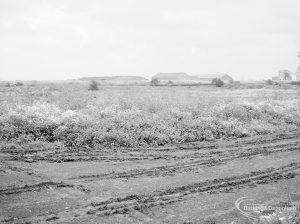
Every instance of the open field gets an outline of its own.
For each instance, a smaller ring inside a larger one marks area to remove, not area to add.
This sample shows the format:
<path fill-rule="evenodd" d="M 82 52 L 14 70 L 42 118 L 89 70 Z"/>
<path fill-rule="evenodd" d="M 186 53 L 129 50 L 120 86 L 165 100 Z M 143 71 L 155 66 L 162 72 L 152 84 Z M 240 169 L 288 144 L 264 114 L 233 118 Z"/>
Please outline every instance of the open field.
<path fill-rule="evenodd" d="M 88 91 L 85 83 L 76 82 L 72 83 L 38 84 L 31 86 L 0 88 L 0 165 L 0 222 L 9 223 L 185 223 L 280 223 L 249 219 L 241 214 L 234 205 L 237 200 L 246 196 L 257 199 L 268 205 L 276 205 L 291 202 L 290 206 L 300 204 L 300 136 L 299 91 L 296 86 L 253 89 L 243 88 L 218 88 L 210 86 L 180 87 L 120 86 L 100 86 L 100 91 Z M 281 223 L 296 223 L 297 210 L 289 221 L 283 213 L 285 219 L 281 219 Z"/>
<path fill-rule="evenodd" d="M 29 87 L 2 88 L 0 94 L 1 98 L 0 105 L 1 110 L 0 119 L 0 139 L 7 141 L 14 141 L 25 142 L 40 141 L 48 143 L 60 143 L 65 146 L 106 147 L 153 147 L 188 142 L 210 140 L 234 137 L 242 137 L 273 133 L 279 130 L 294 130 L 300 126 L 299 103 L 297 87 L 292 85 L 289 89 L 274 88 L 268 89 L 231 89 L 201 86 L 197 87 L 168 87 L 132 86 L 104 86 L 98 91 L 87 91 L 88 87 L 81 83 L 61 84 L 52 84 Z"/>

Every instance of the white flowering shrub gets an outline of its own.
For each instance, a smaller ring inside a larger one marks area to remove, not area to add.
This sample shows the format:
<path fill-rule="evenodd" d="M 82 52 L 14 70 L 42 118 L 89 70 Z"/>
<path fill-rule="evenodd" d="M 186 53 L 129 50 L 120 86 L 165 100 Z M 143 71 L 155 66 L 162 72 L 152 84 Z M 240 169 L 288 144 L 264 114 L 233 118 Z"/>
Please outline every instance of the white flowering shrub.
<path fill-rule="evenodd" d="M 82 94 L 83 98 L 78 101 L 85 101 L 84 104 L 80 104 L 68 94 L 65 98 L 58 94 L 53 95 L 48 90 L 46 97 L 53 103 L 30 103 L 26 101 L 9 104 L 4 100 L 0 105 L 0 140 L 13 141 L 20 143 L 36 141 L 61 144 L 65 146 L 114 147 L 139 147 L 160 146 L 184 142 L 203 141 L 232 137 L 241 137 L 271 133 L 281 130 L 290 130 L 300 128 L 300 117 L 296 99 L 279 96 L 272 100 L 263 100 L 258 96 L 254 96 L 252 101 L 234 99 L 232 95 L 226 96 L 221 101 L 212 94 L 207 97 L 200 98 L 195 96 L 191 101 L 186 97 L 174 99 L 173 93 L 160 98 L 158 93 L 154 92 L 145 96 L 136 94 L 124 98 L 122 92 L 115 96 L 106 96 L 100 99 L 93 95 Z M 81 96 L 79 92 L 75 92 L 75 96 Z M 245 95 L 243 99 L 247 99 L 250 97 Z M 72 102 L 67 106 L 68 100 Z M 58 99 L 59 95 L 63 99 Z"/>

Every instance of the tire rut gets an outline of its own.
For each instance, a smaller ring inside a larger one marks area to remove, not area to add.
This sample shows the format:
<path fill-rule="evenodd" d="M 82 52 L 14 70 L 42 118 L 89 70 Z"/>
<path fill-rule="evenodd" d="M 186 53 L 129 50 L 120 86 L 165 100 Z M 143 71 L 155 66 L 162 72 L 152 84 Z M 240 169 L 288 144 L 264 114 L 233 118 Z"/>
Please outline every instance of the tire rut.
<path fill-rule="evenodd" d="M 196 171 L 203 167 L 220 165 L 236 159 L 246 158 L 250 158 L 254 156 L 261 155 L 269 155 L 274 153 L 292 151 L 296 151 L 300 150 L 299 142 L 295 142 L 293 143 L 264 146 L 263 147 L 259 146 L 250 148 L 243 151 L 226 151 L 211 155 L 210 153 L 210 157 L 214 156 L 214 158 L 208 159 L 198 159 L 195 161 L 188 161 L 183 163 L 179 163 L 174 165 L 153 167 L 154 168 L 132 170 L 125 172 L 115 172 L 104 174 L 88 175 L 84 175 L 77 177 L 69 178 L 72 179 L 83 179 L 88 181 L 92 181 L 101 179 L 132 178 L 136 178 L 145 176 L 150 177 L 172 175 L 182 172 Z M 201 157 L 201 154 L 193 154 L 193 156 L 187 158 L 197 158 Z"/>
<path fill-rule="evenodd" d="M 285 179 L 290 179 L 299 174 L 300 163 L 291 163 L 291 164 L 277 168 L 270 168 L 263 170 L 254 171 L 247 174 L 205 181 L 184 186 L 172 188 L 161 191 L 155 191 L 151 194 L 147 195 L 131 195 L 121 198 L 114 198 L 104 201 L 91 203 L 87 208 L 87 214 L 95 214 L 100 216 L 104 216 L 116 214 L 126 214 L 133 210 L 140 211 L 144 211 L 152 207 L 163 206 L 184 200 L 196 194 L 207 192 L 208 193 L 228 192 L 245 187 L 249 184 L 254 185 L 265 184 Z"/>
<path fill-rule="evenodd" d="M 6 159 L 29 162 L 43 161 L 56 162 L 92 161 L 105 161 L 109 162 L 114 161 L 132 161 L 139 160 L 176 159 L 180 160 L 190 155 L 185 155 L 181 156 L 167 153 L 178 152 L 178 151 L 185 152 L 190 152 L 195 151 L 199 154 L 199 150 L 203 151 L 208 150 L 208 151 L 221 149 L 226 150 L 237 150 L 241 147 L 251 147 L 256 145 L 260 145 L 280 142 L 283 140 L 299 140 L 300 134 L 299 130 L 286 133 L 280 133 L 248 137 L 238 139 L 218 140 L 211 142 L 202 142 L 182 143 L 171 146 L 152 148 L 122 148 L 118 149 L 80 148 L 67 148 L 52 150 L 32 150 L 30 151 L 2 150 L 2 152 L 7 154 L 5 155 Z M 210 156 L 209 152 L 200 154 L 203 156 Z M 112 151 L 115 152 L 113 156 Z"/>
<path fill-rule="evenodd" d="M 50 188 L 50 187 L 61 188 L 67 188 L 65 187 L 73 188 L 74 186 L 75 185 L 65 183 L 63 182 L 56 183 L 56 182 L 49 181 L 47 182 L 43 182 L 31 185 L 27 185 L 15 187 L 0 189 L 0 195 L 21 194 L 19 193 L 21 193 L 33 191 L 39 191 Z"/>

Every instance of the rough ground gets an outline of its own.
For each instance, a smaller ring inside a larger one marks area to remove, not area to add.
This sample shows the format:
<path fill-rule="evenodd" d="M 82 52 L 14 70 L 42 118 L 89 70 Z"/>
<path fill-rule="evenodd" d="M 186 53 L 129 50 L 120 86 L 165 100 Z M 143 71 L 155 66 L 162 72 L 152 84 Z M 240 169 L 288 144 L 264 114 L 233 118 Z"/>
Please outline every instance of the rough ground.
<path fill-rule="evenodd" d="M 157 223 L 252 223 L 252 221 L 242 215 L 235 207 L 235 201 L 240 198 L 246 196 L 258 199 L 265 203 L 285 203 L 289 201 L 300 204 L 300 131 L 295 131 L 288 133 L 283 133 L 238 139 L 224 140 L 203 143 L 199 142 L 176 145 L 168 147 L 148 149 L 119 149 L 114 151 L 108 150 L 93 150 L 84 148 L 76 149 L 72 148 L 52 150 L 42 149 L 26 151 L 14 150 L 2 150 L 0 154 L 0 222 L 7 223 Z"/>

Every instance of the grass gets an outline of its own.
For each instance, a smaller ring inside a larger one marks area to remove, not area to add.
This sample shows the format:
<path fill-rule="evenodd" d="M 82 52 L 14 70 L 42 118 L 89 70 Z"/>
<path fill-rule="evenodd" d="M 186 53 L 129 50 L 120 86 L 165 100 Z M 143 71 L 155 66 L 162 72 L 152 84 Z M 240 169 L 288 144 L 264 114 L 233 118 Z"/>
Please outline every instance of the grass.
<path fill-rule="evenodd" d="M 300 122 L 298 93 L 296 87 L 247 89 L 243 88 L 218 88 L 211 86 L 185 86 L 167 87 L 135 86 L 99 86 L 99 91 L 88 91 L 88 82 L 83 82 L 74 81 L 62 83 L 37 83 L 20 87 L 0 87 L 0 140 L 4 142 L 22 143 L 27 142 L 37 142 L 53 143 L 66 146 L 111 147 L 146 147 L 161 146 L 183 142 L 203 141 L 224 138 L 252 136 L 299 128 Z"/>

